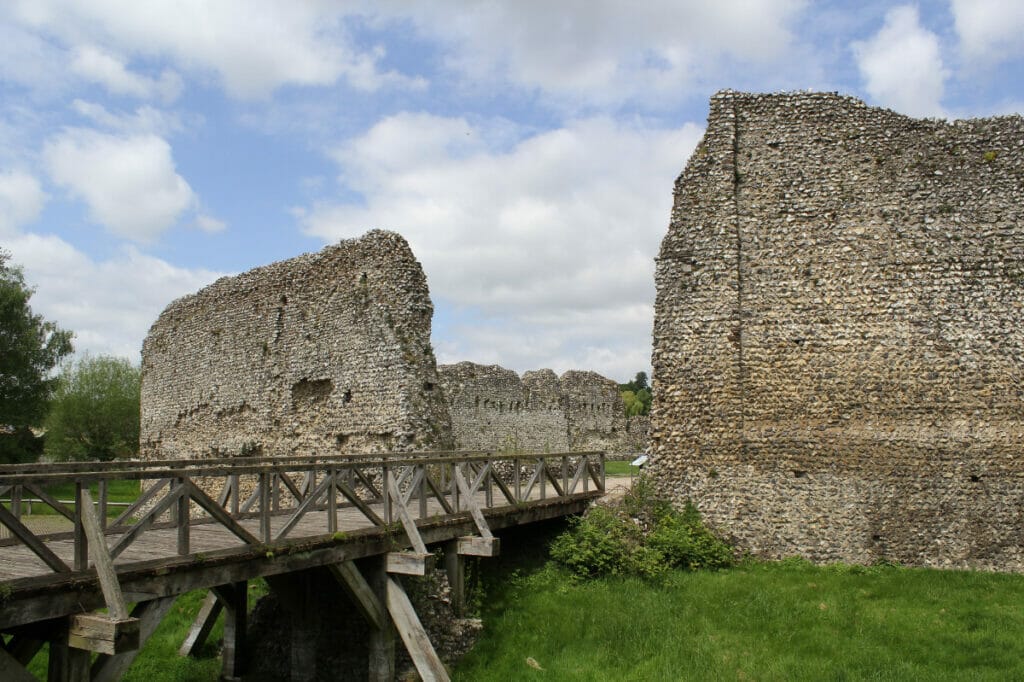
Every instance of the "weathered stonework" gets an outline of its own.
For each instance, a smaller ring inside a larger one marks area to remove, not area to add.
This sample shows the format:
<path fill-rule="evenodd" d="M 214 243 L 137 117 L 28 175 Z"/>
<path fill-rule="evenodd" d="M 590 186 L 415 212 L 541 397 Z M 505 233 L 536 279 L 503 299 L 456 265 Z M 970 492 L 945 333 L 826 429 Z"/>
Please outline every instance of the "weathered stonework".
<path fill-rule="evenodd" d="M 1024 119 L 1018 116 L 952 122 L 912 119 L 833 94 L 756 95 L 724 92 L 713 97 L 706 134 L 677 182 L 671 223 L 657 263 L 651 474 L 661 492 L 679 502 L 693 500 L 710 523 L 731 535 L 745 548 L 768 558 L 800 553 L 814 560 L 869 562 L 883 558 L 918 565 L 1024 570 L 1024 456 L 1024 367 Z"/>
<path fill-rule="evenodd" d="M 466 362 L 453 365 L 440 365 L 438 370 L 444 393 L 449 403 L 456 448 L 468 450 L 510 450 L 552 452 L 592 450 L 624 451 L 630 442 L 622 402 L 616 383 L 593 372 L 568 371 L 560 378 L 550 369 L 525 372 L 521 379 L 514 371 L 494 365 L 486 366 Z"/>
<path fill-rule="evenodd" d="M 375 230 L 359 238 L 220 280 L 169 305 L 154 324 L 142 347 L 141 450 L 143 457 L 174 458 L 241 455 L 336 454 L 452 448 L 449 414 L 439 389 L 430 336 L 432 307 L 423 270 L 401 235 Z"/>

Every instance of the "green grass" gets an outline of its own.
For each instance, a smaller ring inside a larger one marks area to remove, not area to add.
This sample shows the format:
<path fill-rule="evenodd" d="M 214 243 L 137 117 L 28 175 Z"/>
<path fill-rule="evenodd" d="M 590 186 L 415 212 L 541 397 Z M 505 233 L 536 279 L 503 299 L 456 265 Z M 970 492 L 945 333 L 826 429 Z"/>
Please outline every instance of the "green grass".
<path fill-rule="evenodd" d="M 185 638 L 206 594 L 204 589 L 181 595 L 147 642 L 121 682 L 212 682 L 218 679 L 221 668 L 219 655 L 220 641 L 223 631 L 223 613 L 219 618 L 198 658 L 180 657 L 177 652 Z M 45 679 L 48 659 L 45 648 L 32 661 L 29 669 L 38 679 Z M 251 610 L 255 600 L 267 592 L 266 584 L 261 580 L 249 584 L 249 605 Z"/>
<path fill-rule="evenodd" d="M 605 469 L 606 475 L 626 475 L 639 473 L 639 467 L 631 467 L 629 461 L 605 461 Z"/>
<path fill-rule="evenodd" d="M 565 572 L 550 566 L 528 578 L 507 581 L 488 596 L 483 640 L 457 667 L 455 680 L 780 680 L 1024 680 L 1024 576 L 884 567 L 815 567 L 799 561 L 749 565 L 717 572 L 675 573 L 658 586 L 635 579 L 605 579 L 575 584 Z M 537 670 L 526 664 L 529 656 L 545 670 Z"/>

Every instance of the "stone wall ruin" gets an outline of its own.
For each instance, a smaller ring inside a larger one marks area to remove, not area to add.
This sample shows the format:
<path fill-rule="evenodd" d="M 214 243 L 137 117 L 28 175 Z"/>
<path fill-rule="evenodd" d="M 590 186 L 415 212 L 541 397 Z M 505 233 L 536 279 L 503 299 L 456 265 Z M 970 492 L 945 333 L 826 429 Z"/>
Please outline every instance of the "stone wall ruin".
<path fill-rule="evenodd" d="M 450 419 L 440 392 L 430 337 L 432 307 L 423 270 L 401 235 L 374 230 L 357 239 L 346 240 L 320 251 L 227 277 L 170 304 L 153 325 L 142 349 L 142 391 L 141 452 L 144 457 L 177 458 L 244 455 L 339 454 L 452 448 Z"/>
<path fill-rule="evenodd" d="M 569 370 L 559 378 L 550 368 L 526 372 L 520 377 L 516 372 L 494 365 L 487 366 L 468 362 L 438 366 L 441 384 L 449 406 L 456 448 L 464 450 L 491 450 L 551 452 L 602 450 L 612 453 L 637 451 L 646 444 L 639 442 L 647 433 L 637 428 L 629 431 L 617 383 L 594 372 Z"/>
<path fill-rule="evenodd" d="M 658 259 L 653 361 L 652 478 L 663 495 L 695 502 L 709 522 L 761 557 L 800 554 L 816 561 L 899 561 L 907 564 L 1021 571 L 1024 567 L 1024 457 L 1024 367 L 1024 119 L 1018 116 L 959 121 L 916 120 L 833 93 L 757 95 L 725 92 L 713 96 L 706 134 L 676 184 L 671 223 Z"/>

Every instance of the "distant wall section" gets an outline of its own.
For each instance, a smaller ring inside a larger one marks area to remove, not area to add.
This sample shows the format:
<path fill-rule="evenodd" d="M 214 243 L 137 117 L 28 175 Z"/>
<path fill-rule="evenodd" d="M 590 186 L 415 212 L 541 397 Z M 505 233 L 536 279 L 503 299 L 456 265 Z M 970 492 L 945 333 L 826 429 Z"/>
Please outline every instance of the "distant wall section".
<path fill-rule="evenodd" d="M 438 370 L 451 415 L 456 445 L 459 449 L 540 451 L 599 450 L 622 452 L 636 446 L 628 437 L 623 405 L 616 382 L 592 372 L 568 371 L 560 378 L 549 369 L 526 372 L 521 378 L 516 372 L 495 365 L 487 366 L 467 362 L 451 365 L 440 365 Z"/>

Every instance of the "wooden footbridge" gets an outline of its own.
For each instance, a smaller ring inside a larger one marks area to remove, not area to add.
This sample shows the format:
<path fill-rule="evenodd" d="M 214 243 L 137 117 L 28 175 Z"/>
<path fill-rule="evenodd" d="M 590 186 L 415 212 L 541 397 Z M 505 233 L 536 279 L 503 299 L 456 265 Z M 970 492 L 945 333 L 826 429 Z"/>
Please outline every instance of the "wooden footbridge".
<path fill-rule="evenodd" d="M 317 667 L 308 640 L 318 605 L 310 590 L 294 589 L 305 570 L 327 568 L 354 603 L 369 632 L 369 679 L 393 680 L 396 630 L 424 680 L 448 679 L 397 575 L 423 575 L 431 568 L 435 548 L 442 549 L 456 609 L 462 608 L 464 556 L 494 556 L 498 551 L 497 529 L 579 513 L 605 489 L 602 452 L 500 456 L 486 453 L 437 453 L 353 456 L 218 459 L 0 466 L 0 522 L 10 535 L 0 542 L 0 680 L 16 682 L 35 680 L 25 668 L 47 642 L 49 682 L 115 681 L 124 673 L 179 594 L 198 589 L 210 590 L 182 652 L 197 651 L 223 609 L 222 679 L 242 679 L 246 672 L 247 581 L 262 577 L 286 599 L 292 625 L 292 680 L 313 679 Z M 107 497 L 112 483 L 125 480 L 141 481 L 141 496 L 118 514 Z M 48 507 L 66 528 L 37 530 L 26 512 L 28 501 Z M 61 484 L 74 490 L 73 501 L 56 499 L 49 491 Z"/>

